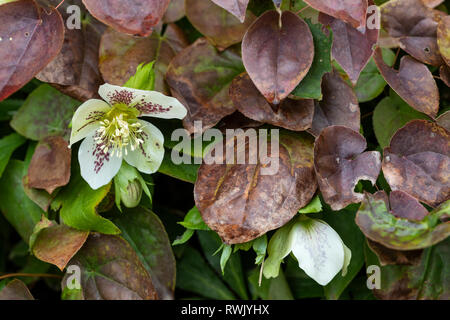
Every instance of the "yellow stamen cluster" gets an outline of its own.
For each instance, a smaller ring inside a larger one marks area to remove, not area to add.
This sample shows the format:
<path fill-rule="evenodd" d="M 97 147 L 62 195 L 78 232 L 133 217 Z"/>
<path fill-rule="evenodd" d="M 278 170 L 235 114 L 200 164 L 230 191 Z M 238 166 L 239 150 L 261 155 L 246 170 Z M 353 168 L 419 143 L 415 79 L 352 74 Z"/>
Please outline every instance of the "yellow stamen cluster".
<path fill-rule="evenodd" d="M 143 135 L 142 125 L 138 122 L 135 111 L 127 106 L 123 105 L 115 105 L 110 112 L 108 112 L 100 123 L 100 127 L 97 131 L 97 134 L 95 140 L 96 142 L 104 153 L 111 151 L 111 155 L 115 155 L 122 158 L 123 152 L 128 155 L 128 146 L 133 151 L 140 147 L 144 142 L 142 137 Z"/>

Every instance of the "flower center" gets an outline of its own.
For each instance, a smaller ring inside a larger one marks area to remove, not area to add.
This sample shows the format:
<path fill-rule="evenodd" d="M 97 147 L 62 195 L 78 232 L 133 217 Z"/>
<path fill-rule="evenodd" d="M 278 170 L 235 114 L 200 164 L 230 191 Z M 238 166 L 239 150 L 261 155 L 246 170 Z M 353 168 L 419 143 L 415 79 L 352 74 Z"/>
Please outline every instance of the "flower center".
<path fill-rule="evenodd" d="M 131 108 L 125 104 L 121 103 L 112 106 L 112 108 L 104 117 L 100 123 L 100 127 L 96 133 L 95 141 L 99 145 L 101 150 L 105 153 L 111 151 L 111 155 L 115 155 L 120 158 L 124 149 L 125 155 L 128 153 L 128 146 L 133 151 L 138 148 L 143 144 L 145 134 L 142 129 L 142 125 L 137 118 L 139 111 L 134 108 Z"/>

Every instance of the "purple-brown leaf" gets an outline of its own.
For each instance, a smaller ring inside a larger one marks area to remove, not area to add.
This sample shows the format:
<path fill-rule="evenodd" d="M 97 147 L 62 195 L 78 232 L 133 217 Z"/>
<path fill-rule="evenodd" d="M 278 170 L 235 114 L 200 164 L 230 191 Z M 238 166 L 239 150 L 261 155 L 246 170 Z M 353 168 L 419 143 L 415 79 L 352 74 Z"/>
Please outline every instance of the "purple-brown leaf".
<path fill-rule="evenodd" d="M 267 123 L 295 131 L 303 131 L 311 127 L 314 113 L 314 101 L 309 99 L 299 100 L 287 99 L 283 100 L 279 106 L 278 105 L 275 111 L 254 85 L 248 74 L 244 73 L 235 78 L 232 83 L 230 89 L 230 95 L 236 108 L 247 117 L 256 121 L 263 123 Z"/>
<path fill-rule="evenodd" d="M 289 95 L 306 75 L 310 68 L 314 57 L 314 45 L 312 35 L 307 24 L 300 18 L 292 12 L 286 11 L 281 14 L 281 21 L 278 11 L 270 11 L 265 13 L 256 20 L 248 30 L 243 40 L 242 47 L 242 56 L 245 67 L 250 77 L 258 89 L 262 93 L 269 103 L 278 104 Z"/>
<path fill-rule="evenodd" d="M 248 6 L 249 0 L 212 0 L 212 1 L 226 10 L 238 18 L 241 22 L 242 24 L 245 20 L 247 7 Z"/>
<path fill-rule="evenodd" d="M 413 196 L 421 201 L 433 206 L 441 203 L 450 198 L 450 182 L 448 178 L 448 174 L 450 170 L 450 153 L 449 132 L 435 123 L 429 122 L 425 120 L 415 120 L 410 122 L 396 133 L 391 140 L 390 147 L 384 149 L 383 170 L 384 176 L 393 190 L 401 190 Z"/>
<path fill-rule="evenodd" d="M 378 48 L 375 52 L 374 59 L 381 74 L 386 81 L 395 92 L 412 107 L 417 110 L 428 115 L 433 118 L 435 118 L 439 109 L 439 91 L 433 76 L 427 67 L 410 56 L 406 56 L 402 57 L 398 71 L 386 65 L 382 58 L 381 50 Z"/>
<path fill-rule="evenodd" d="M 370 151 L 364 152 L 367 146 L 366 140 L 357 132 L 347 127 L 341 126 L 331 126 L 322 130 L 315 143 L 314 156 L 314 162 L 318 183 L 324 199 L 331 207 L 334 210 L 340 210 L 352 203 L 356 203 L 360 202 L 364 199 L 364 195 L 360 193 L 355 193 L 354 189 L 357 183 L 361 180 L 368 180 L 374 185 L 381 169 L 381 161 L 379 152 L 375 151 Z"/>
<path fill-rule="evenodd" d="M 83 2 L 91 14 L 99 20 L 115 29 L 117 31 L 133 35 L 148 36 L 152 33 L 153 29 L 159 22 L 162 18 L 169 4 L 170 0 L 130 0 L 126 1 L 116 0 L 83 0 Z"/>
<path fill-rule="evenodd" d="M 0 300 L 34 300 L 34 298 L 27 287 L 21 280 L 15 279 L 10 282 L 2 289 L 0 291 Z"/>
<path fill-rule="evenodd" d="M 28 82 L 40 71 L 58 54 L 62 47 L 64 38 L 64 26 L 62 18 L 58 11 L 53 8 L 43 8 L 38 6 L 34 0 L 20 0 L 0 5 L 0 12 L 0 101 L 4 99 L 16 91 Z"/>

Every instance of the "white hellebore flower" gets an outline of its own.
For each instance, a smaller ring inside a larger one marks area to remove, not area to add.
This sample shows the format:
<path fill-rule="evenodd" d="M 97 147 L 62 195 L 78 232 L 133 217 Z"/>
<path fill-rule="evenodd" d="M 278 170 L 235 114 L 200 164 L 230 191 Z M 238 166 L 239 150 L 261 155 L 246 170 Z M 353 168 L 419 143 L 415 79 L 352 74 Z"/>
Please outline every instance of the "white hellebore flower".
<path fill-rule="evenodd" d="M 274 277 L 278 276 L 281 261 L 291 252 L 297 260 L 300 268 L 304 270 L 307 275 L 323 286 L 327 285 L 342 269 L 342 277 L 347 273 L 347 268 L 351 259 L 351 251 L 345 245 L 335 230 L 330 227 L 326 222 L 318 219 L 313 219 L 302 216 L 293 222 L 278 230 L 271 239 L 268 250 L 269 256 L 264 267 L 264 274 L 266 278 Z"/>
<path fill-rule="evenodd" d="M 94 190 L 109 183 L 118 172 L 124 159 L 129 164 L 144 173 L 149 174 L 156 172 L 159 168 L 164 156 L 164 139 L 160 130 L 150 123 L 137 118 L 144 116 L 168 119 L 174 118 L 183 119 L 187 113 L 186 108 L 176 99 L 155 91 L 146 91 L 105 84 L 99 87 L 99 95 L 105 100 L 91 99 L 82 104 L 76 111 L 72 120 L 72 129 L 70 141 L 70 145 L 84 139 L 79 149 L 78 157 L 82 176 Z"/>

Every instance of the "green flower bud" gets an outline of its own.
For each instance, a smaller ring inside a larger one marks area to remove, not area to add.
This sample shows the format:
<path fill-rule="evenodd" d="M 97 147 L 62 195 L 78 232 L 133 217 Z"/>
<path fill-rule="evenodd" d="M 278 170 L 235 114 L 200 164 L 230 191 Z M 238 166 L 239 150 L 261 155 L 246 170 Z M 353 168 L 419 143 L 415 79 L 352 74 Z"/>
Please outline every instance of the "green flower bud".
<path fill-rule="evenodd" d="M 143 191 L 150 197 L 149 191 L 145 182 L 138 171 L 133 167 L 129 165 L 124 161 L 118 173 L 114 178 L 115 190 L 115 198 L 117 207 L 121 210 L 120 204 L 123 203 L 126 207 L 130 208 L 134 208 L 140 203 L 142 196 Z"/>

